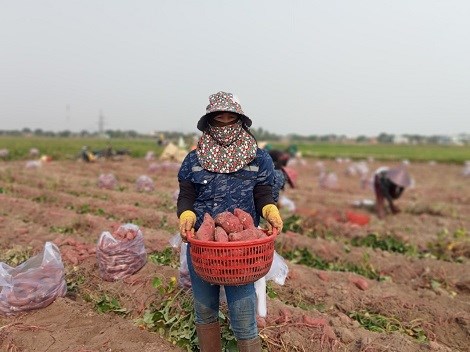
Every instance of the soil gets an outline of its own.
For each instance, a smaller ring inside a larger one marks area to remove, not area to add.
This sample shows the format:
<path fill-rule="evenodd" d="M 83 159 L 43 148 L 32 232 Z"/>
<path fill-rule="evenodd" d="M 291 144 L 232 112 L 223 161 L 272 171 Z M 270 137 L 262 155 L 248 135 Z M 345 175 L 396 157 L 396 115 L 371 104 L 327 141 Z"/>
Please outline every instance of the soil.
<path fill-rule="evenodd" d="M 383 163 L 367 160 L 368 174 L 363 178 L 351 171 L 352 161 L 305 159 L 289 163 L 298 173 L 297 188 L 288 187 L 281 193 L 295 204 L 296 211 L 280 206 L 286 225 L 276 240 L 277 252 L 284 256 L 290 272 L 283 285 L 268 281 L 267 317 L 258 321 L 264 351 L 468 351 L 470 338 L 470 179 L 462 175 L 462 166 L 431 163 L 412 163 L 407 166 L 415 182 L 396 203 L 402 212 L 378 219 L 369 203 L 374 198 L 370 183 L 371 173 Z M 130 222 L 138 225 L 144 235 L 145 250 L 150 254 L 169 247 L 169 241 L 177 232 L 178 220 L 174 211 L 178 164 L 129 158 L 119 161 L 104 160 L 94 163 L 67 161 L 50 161 L 32 169 L 23 161 L 0 162 L 0 259 L 10 263 L 24 260 L 42 250 L 46 241 L 53 241 L 60 249 L 69 291 L 46 307 L 7 316 L 0 315 L 0 351 L 184 351 L 165 337 L 137 322 L 155 301 L 155 291 L 151 281 L 157 276 L 165 278 L 178 277 L 178 268 L 149 261 L 135 274 L 123 280 L 108 282 L 101 279 L 95 254 L 97 241 L 103 231 L 112 231 L 122 224 Z M 94 298 L 104 293 L 114 294 L 127 313 L 111 312 L 99 313 Z M 376 238 L 394 238 L 395 246 L 372 248 L 356 241 L 375 233 Z M 155 189 L 142 192 L 136 188 L 136 179 L 146 174 L 155 181 Z M 100 174 L 114 174 L 116 182 L 113 189 L 98 187 Z M 337 182 L 325 181 L 324 174 L 336 173 Z"/>

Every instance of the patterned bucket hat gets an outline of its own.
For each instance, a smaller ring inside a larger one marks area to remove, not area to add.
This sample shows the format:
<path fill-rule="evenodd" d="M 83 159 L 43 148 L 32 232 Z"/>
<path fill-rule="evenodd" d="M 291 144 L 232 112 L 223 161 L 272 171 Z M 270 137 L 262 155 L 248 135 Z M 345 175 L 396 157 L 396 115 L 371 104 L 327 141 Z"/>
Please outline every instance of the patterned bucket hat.
<path fill-rule="evenodd" d="M 213 94 L 209 96 L 209 104 L 206 108 L 206 114 L 200 118 L 198 122 L 197 127 L 200 131 L 204 131 L 207 128 L 210 117 L 214 115 L 219 112 L 230 112 L 238 114 L 242 119 L 243 124 L 250 128 L 252 123 L 251 119 L 246 116 L 243 111 L 241 106 L 236 97 L 231 93 L 224 92 L 220 91 L 219 93 Z"/>

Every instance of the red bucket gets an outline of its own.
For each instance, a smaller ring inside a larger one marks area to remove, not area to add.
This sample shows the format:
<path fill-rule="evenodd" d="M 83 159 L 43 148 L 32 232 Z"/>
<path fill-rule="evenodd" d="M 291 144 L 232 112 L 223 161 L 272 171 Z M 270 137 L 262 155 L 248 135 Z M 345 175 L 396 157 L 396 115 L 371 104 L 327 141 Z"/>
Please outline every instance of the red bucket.
<path fill-rule="evenodd" d="M 360 225 L 366 225 L 369 223 L 370 219 L 370 217 L 366 214 L 361 213 L 357 212 L 350 211 L 346 211 L 346 216 L 349 222 Z"/>

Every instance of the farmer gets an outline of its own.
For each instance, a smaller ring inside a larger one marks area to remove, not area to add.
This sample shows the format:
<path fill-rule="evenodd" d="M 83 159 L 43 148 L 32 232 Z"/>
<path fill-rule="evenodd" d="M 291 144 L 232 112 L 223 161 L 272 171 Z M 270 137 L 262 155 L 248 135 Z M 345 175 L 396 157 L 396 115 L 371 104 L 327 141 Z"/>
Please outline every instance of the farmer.
<path fill-rule="evenodd" d="M 177 214 L 179 218 L 181 236 L 184 242 L 198 229 L 206 212 L 213 217 L 225 211 L 232 211 L 238 207 L 253 216 L 255 226 L 259 225 L 260 215 L 266 219 L 269 233 L 282 231 L 283 222 L 273 199 L 272 186 L 274 175 L 273 163 L 267 152 L 259 148 L 249 128 L 253 122 L 244 113 L 237 99 L 231 93 L 219 92 L 210 96 L 205 115 L 200 118 L 197 128 L 203 132 L 197 143 L 196 149 L 190 152 L 185 158 L 178 173 L 179 193 L 177 204 Z M 188 268 L 190 273 L 195 309 L 196 330 L 201 352 L 222 351 L 219 321 L 219 296 L 220 286 L 211 284 L 198 277 L 193 268 L 188 244 Z M 257 303 L 254 282 L 239 286 L 225 286 L 231 327 L 237 340 L 239 351 L 261 351 L 261 341 L 258 335 L 256 316 Z"/>
<path fill-rule="evenodd" d="M 96 160 L 96 156 L 89 150 L 87 146 L 83 146 L 81 150 L 81 157 L 83 161 L 88 162 L 93 162 Z"/>
<path fill-rule="evenodd" d="M 386 199 L 393 214 L 399 213 L 400 209 L 394 204 L 394 200 L 398 199 L 402 194 L 405 188 L 409 187 L 411 184 L 411 179 L 404 165 L 394 168 L 382 167 L 376 170 L 374 178 L 374 189 L 376 197 L 376 209 L 378 217 L 382 219 L 385 215 L 385 207 L 384 200 Z"/>

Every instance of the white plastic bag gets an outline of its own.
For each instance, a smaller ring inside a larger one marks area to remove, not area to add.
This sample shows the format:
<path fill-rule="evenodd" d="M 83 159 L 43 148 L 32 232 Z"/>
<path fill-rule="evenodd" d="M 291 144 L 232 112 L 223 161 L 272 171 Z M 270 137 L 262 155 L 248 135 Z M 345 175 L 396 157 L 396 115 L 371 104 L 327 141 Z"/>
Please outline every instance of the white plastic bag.
<path fill-rule="evenodd" d="M 117 181 L 116 177 L 111 173 L 107 174 L 101 174 L 99 175 L 97 184 L 99 188 L 108 189 L 112 190 L 116 188 L 118 182 Z"/>
<path fill-rule="evenodd" d="M 254 284 L 256 293 L 257 301 L 257 315 L 264 318 L 267 316 L 267 304 L 266 283 L 266 277 L 262 277 L 261 279 L 257 280 Z"/>
<path fill-rule="evenodd" d="M 273 262 L 269 271 L 266 276 L 260 279 L 255 282 L 255 287 L 257 299 L 257 315 L 263 318 L 267 316 L 267 302 L 266 285 L 266 281 L 271 280 L 275 282 L 280 285 L 284 285 L 286 279 L 288 274 L 288 267 L 283 258 L 275 250 L 273 258 Z"/>
<path fill-rule="evenodd" d="M 173 236 L 169 240 L 171 247 L 175 249 L 179 249 L 179 257 L 180 261 L 178 282 L 181 287 L 186 288 L 191 288 L 191 284 L 189 272 L 187 262 L 187 243 L 183 242 L 179 233 L 178 233 Z"/>
<path fill-rule="evenodd" d="M 15 268 L 11 267 L 5 263 L 0 263 L 0 313 L 6 315 L 12 315 L 19 312 L 27 311 L 45 307 L 52 303 L 56 298 L 65 296 L 67 289 L 67 285 L 65 279 L 65 273 L 59 249 L 53 242 L 46 242 L 43 251 L 29 259 Z"/>
<path fill-rule="evenodd" d="M 145 175 L 140 175 L 136 180 L 135 187 L 136 185 L 136 190 L 139 192 L 150 192 L 154 191 L 155 187 L 154 182 L 149 176 Z"/>
<path fill-rule="evenodd" d="M 275 251 L 274 253 L 273 262 L 269 271 L 265 277 L 266 280 L 272 280 L 278 284 L 283 286 L 288 275 L 289 270 L 284 258 Z"/>
<path fill-rule="evenodd" d="M 279 199 L 279 203 L 281 208 L 285 208 L 289 210 L 287 211 L 294 212 L 295 212 L 296 208 L 294 201 L 293 201 L 284 195 L 281 195 Z"/>
<path fill-rule="evenodd" d="M 180 258 L 179 279 L 179 283 L 181 287 L 186 288 L 191 288 L 191 282 L 187 261 L 187 243 L 181 242 L 180 249 Z"/>
<path fill-rule="evenodd" d="M 112 281 L 124 278 L 134 274 L 144 266 L 147 260 L 147 255 L 144 244 L 143 234 L 137 225 L 129 223 L 121 226 L 112 234 L 106 231 L 102 233 L 99 239 L 96 250 L 96 255 L 98 263 L 100 276 L 107 281 Z"/>

